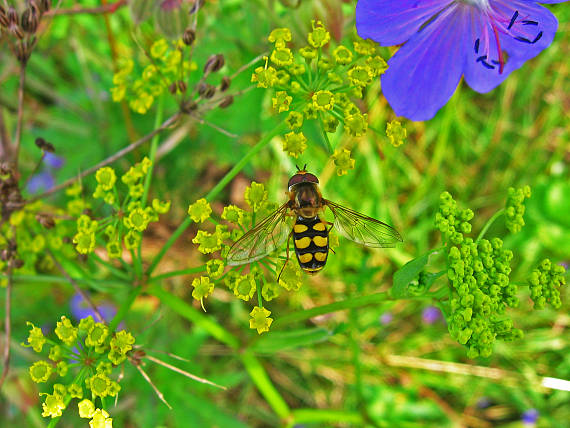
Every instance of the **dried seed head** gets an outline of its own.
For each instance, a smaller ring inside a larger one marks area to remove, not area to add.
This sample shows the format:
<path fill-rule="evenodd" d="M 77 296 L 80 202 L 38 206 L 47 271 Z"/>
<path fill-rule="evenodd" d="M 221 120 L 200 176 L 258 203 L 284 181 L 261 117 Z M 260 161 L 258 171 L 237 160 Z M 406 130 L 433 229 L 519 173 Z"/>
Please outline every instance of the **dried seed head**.
<path fill-rule="evenodd" d="M 39 10 L 35 4 L 36 3 L 32 3 L 29 8 L 24 11 L 21 16 L 21 26 L 24 31 L 30 34 L 35 33 L 39 24 L 40 16 Z"/>
<path fill-rule="evenodd" d="M 35 145 L 42 150 L 47 152 L 54 153 L 55 153 L 55 147 L 50 143 L 46 141 L 43 138 L 39 137 L 35 140 Z"/>
<path fill-rule="evenodd" d="M 29 59 L 29 58 L 31 54 L 31 46 L 32 46 L 34 42 L 33 40 L 29 42 L 29 43 L 24 40 L 18 43 L 16 52 L 16 56 L 19 62 L 23 65 L 25 65 Z M 23 32 L 22 34 L 22 39 L 23 37 Z"/>
<path fill-rule="evenodd" d="M 187 89 L 187 84 L 183 81 L 181 80 L 177 82 L 178 88 L 180 92 L 185 93 Z"/>
<path fill-rule="evenodd" d="M 234 98 L 233 96 L 229 95 L 225 97 L 219 105 L 220 108 L 226 108 L 233 104 Z"/>
<path fill-rule="evenodd" d="M 51 0 L 39 0 L 39 6 L 42 14 L 50 10 L 51 6 Z"/>
<path fill-rule="evenodd" d="M 228 76 L 224 76 L 221 81 L 220 86 L 220 91 L 223 92 L 227 90 L 230 86 L 231 84 L 231 80 Z"/>
<path fill-rule="evenodd" d="M 205 94 L 204 93 L 204 98 L 208 99 L 212 98 L 215 94 L 216 93 L 216 89 L 214 86 L 210 85 L 208 85 L 208 88 Z"/>
<path fill-rule="evenodd" d="M 49 229 L 53 228 L 55 226 L 55 222 L 52 216 L 51 216 L 47 214 L 39 213 L 36 215 L 36 219 L 44 228 Z"/>
<path fill-rule="evenodd" d="M 17 259 L 15 260 L 14 261 L 14 265 L 13 263 L 14 268 L 18 269 L 22 267 L 23 267 L 24 263 L 25 262 L 21 259 Z"/>
<path fill-rule="evenodd" d="M 176 94 L 177 90 L 177 86 L 175 82 L 174 82 L 169 85 L 168 89 L 171 94 Z"/>
<path fill-rule="evenodd" d="M 194 4 L 193 5 L 190 9 L 189 14 L 191 15 L 195 13 L 204 5 L 205 1 L 206 0 L 194 0 Z"/>
<path fill-rule="evenodd" d="M 216 72 L 220 70 L 224 65 L 225 63 L 224 56 L 220 54 L 214 54 L 209 57 L 204 67 L 204 74 L 208 74 L 212 72 Z"/>
<path fill-rule="evenodd" d="M 13 35 L 19 39 L 23 39 L 24 34 L 19 24 L 19 20 L 17 12 L 13 6 L 10 6 L 7 13 L 8 25 L 8 29 L 9 33 Z"/>
<path fill-rule="evenodd" d="M 196 37 L 195 31 L 192 28 L 188 28 L 184 31 L 182 40 L 187 46 L 191 46 L 194 42 Z"/>
<path fill-rule="evenodd" d="M 197 109 L 198 107 L 197 103 L 194 101 L 187 101 L 182 104 L 180 109 L 182 113 L 189 114 Z"/>
<path fill-rule="evenodd" d="M 0 5 L 0 28 L 7 28 L 8 26 L 8 20 L 5 9 Z"/>

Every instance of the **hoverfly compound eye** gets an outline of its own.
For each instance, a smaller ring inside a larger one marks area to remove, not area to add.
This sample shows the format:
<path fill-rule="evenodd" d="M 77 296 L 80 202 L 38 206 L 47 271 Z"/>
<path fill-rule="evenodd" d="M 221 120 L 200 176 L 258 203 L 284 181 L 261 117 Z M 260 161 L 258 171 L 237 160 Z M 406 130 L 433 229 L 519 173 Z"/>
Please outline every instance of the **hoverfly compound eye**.
<path fill-rule="evenodd" d="M 318 184 L 319 182 L 318 178 L 313 174 L 309 173 L 304 170 L 301 170 L 289 179 L 288 186 L 289 190 L 291 190 L 292 186 L 294 186 L 301 183 L 311 183 Z"/>

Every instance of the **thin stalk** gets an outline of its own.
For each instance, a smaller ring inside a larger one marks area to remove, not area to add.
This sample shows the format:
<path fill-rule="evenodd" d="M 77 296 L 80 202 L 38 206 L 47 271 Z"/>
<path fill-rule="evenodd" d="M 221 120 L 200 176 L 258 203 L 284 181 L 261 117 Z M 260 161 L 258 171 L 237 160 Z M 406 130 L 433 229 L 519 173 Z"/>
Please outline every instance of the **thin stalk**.
<path fill-rule="evenodd" d="M 274 320 L 273 327 L 281 327 L 291 323 L 301 321 L 321 315 L 343 310 L 354 308 L 359 308 L 363 306 L 395 300 L 388 292 L 382 292 L 369 295 L 356 297 L 309 309 L 293 313 Z"/>
<path fill-rule="evenodd" d="M 124 318 L 127 312 L 129 311 L 132 304 L 135 300 L 137 296 L 142 292 L 142 286 L 136 286 L 130 293 L 128 297 L 121 305 L 115 316 L 109 325 L 110 332 L 114 332 L 119 324 Z"/>
<path fill-rule="evenodd" d="M 7 272 L 8 280 L 6 288 L 5 303 L 4 347 L 3 363 L 2 374 L 0 378 L 0 390 L 9 372 L 10 360 L 11 355 L 10 352 L 11 348 L 10 344 L 11 340 L 11 302 L 13 281 L 12 272 L 12 261 L 8 262 Z"/>
<path fill-rule="evenodd" d="M 19 153 L 21 144 L 21 140 L 23 121 L 23 112 L 24 94 L 24 90 L 26 75 L 26 65 L 21 63 L 20 68 L 20 72 L 18 94 L 17 124 L 15 137 L 14 142 L 15 146 L 14 159 L 14 170 L 18 176 L 18 169 Z"/>
<path fill-rule="evenodd" d="M 197 267 L 185 269 L 167 272 L 163 274 L 157 275 L 149 279 L 146 283 L 152 283 L 160 281 L 169 278 L 178 276 L 185 275 L 200 273 L 205 271 L 205 266 L 201 266 Z"/>
<path fill-rule="evenodd" d="M 506 208 L 502 208 L 502 209 L 496 212 L 487 222 L 477 237 L 476 241 L 474 242 L 478 243 L 483 238 L 490 227 L 494 222 L 497 219 L 506 212 Z"/>
<path fill-rule="evenodd" d="M 175 123 L 181 114 L 177 113 L 168 119 L 159 127 L 140 139 L 130 144 L 96 165 L 84 171 L 77 176 L 69 179 L 45 192 L 28 199 L 28 203 L 30 203 L 48 196 L 70 186 L 79 180 L 95 172 L 99 169 L 112 163 L 134 150 L 155 136 Z"/>

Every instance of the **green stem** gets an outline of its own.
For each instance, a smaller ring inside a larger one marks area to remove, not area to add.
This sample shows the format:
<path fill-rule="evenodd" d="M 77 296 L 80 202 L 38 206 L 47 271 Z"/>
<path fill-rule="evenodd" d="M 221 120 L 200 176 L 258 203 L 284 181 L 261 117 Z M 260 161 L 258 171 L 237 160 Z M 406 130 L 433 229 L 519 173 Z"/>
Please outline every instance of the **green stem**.
<path fill-rule="evenodd" d="M 91 255 L 97 262 L 98 263 L 104 266 L 114 275 L 119 278 L 129 281 L 131 280 L 130 276 L 126 273 L 117 268 L 110 263 L 104 260 L 100 257 L 94 252 Z"/>
<path fill-rule="evenodd" d="M 333 312 L 354 308 L 359 308 L 366 305 L 376 304 L 388 301 L 396 300 L 387 292 L 382 292 L 369 295 L 356 297 L 309 309 L 292 313 L 278 319 L 273 323 L 273 327 L 281 327 L 287 324 L 304 320 L 320 315 L 327 314 Z"/>
<path fill-rule="evenodd" d="M 506 212 L 506 208 L 502 208 L 502 209 L 496 212 L 487 222 L 479 234 L 475 242 L 479 243 L 482 238 L 483 238 L 490 227 L 494 222 L 497 219 Z"/>
<path fill-rule="evenodd" d="M 240 355 L 240 359 L 244 365 L 252 380 L 260 392 L 277 415 L 284 420 L 290 418 L 291 411 L 285 401 L 272 383 L 265 370 L 257 358 L 249 351 L 247 351 Z"/>
<path fill-rule="evenodd" d="M 155 165 L 155 161 L 157 149 L 159 138 L 159 134 L 157 134 L 152 138 L 150 147 L 149 158 L 152 162 L 148 170 L 148 172 L 145 178 L 143 195 L 141 203 L 143 209 L 145 206 L 147 201 L 153 170 Z M 156 116 L 155 117 L 154 129 L 158 129 L 163 121 L 163 111 L 164 97 L 160 97 L 159 99 Z"/>
<path fill-rule="evenodd" d="M 259 152 L 277 135 L 285 130 L 285 122 L 281 121 L 273 130 L 268 133 L 254 146 L 248 152 L 218 183 L 205 197 L 208 202 L 215 198 L 225 187 L 246 165 L 255 155 Z M 191 217 L 187 217 L 174 232 L 152 261 L 147 271 L 147 275 L 150 276 L 166 253 L 170 248 L 192 223 Z"/>
<path fill-rule="evenodd" d="M 151 283 L 157 282 L 161 280 L 177 276 L 192 274 L 200 273 L 206 270 L 205 266 L 201 266 L 197 267 L 180 270 L 172 271 L 157 275 L 151 278 L 146 282 Z"/>
<path fill-rule="evenodd" d="M 293 426 L 299 424 L 309 423 L 328 422 L 336 424 L 341 423 L 346 423 L 352 426 L 364 426 L 365 424 L 362 416 L 358 413 L 339 410 L 319 409 L 296 409 L 292 411 L 293 421 L 287 426 Z"/>
<path fill-rule="evenodd" d="M 156 297 L 165 305 L 175 312 L 207 331 L 211 336 L 232 348 L 237 350 L 240 346 L 238 339 L 218 324 L 210 317 L 204 315 L 196 309 L 181 299 L 169 293 L 156 285 L 150 285 L 146 291 L 150 294 Z"/>
<path fill-rule="evenodd" d="M 114 332 L 118 325 L 124 318 L 127 313 L 130 309 L 136 297 L 140 294 L 142 290 L 142 286 L 138 286 L 133 288 L 128 297 L 121 305 L 117 313 L 109 325 L 110 332 Z"/>

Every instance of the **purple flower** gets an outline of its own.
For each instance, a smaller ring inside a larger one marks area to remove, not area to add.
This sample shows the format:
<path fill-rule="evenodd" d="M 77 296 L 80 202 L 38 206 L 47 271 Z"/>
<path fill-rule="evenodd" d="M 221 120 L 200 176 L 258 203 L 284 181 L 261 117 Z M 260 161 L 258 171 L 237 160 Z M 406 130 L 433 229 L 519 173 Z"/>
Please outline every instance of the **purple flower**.
<path fill-rule="evenodd" d="M 48 171 L 43 171 L 31 177 L 27 184 L 27 189 L 30 194 L 34 194 L 39 192 L 48 190 L 54 186 L 55 182 L 53 175 Z"/>
<path fill-rule="evenodd" d="M 428 324 L 432 324 L 441 319 L 441 314 L 440 310 L 436 307 L 432 306 L 428 306 L 430 307 L 425 308 L 422 313 L 422 319 L 424 323 Z"/>
<path fill-rule="evenodd" d="M 98 322 L 98 320 L 92 308 L 87 304 L 79 293 L 75 293 L 72 297 L 70 301 L 70 306 L 72 314 L 76 320 L 80 320 L 87 317 L 91 315 L 94 320 Z M 99 312 L 105 321 L 111 321 L 116 313 L 116 308 L 110 304 L 104 304 L 100 305 L 96 305 Z"/>
<path fill-rule="evenodd" d="M 534 409 L 529 409 L 522 413 L 521 417 L 521 421 L 522 421 L 524 425 L 534 425 L 537 421 L 538 420 L 539 414 L 538 410 Z"/>
<path fill-rule="evenodd" d="M 418 121 L 431 119 L 435 114 L 452 96 L 462 76 L 470 87 L 481 94 L 495 88 L 511 73 L 551 44 L 558 26 L 555 16 L 549 10 L 536 3 L 560 3 L 566 0 L 358 0 L 356 8 L 356 25 L 358 33 L 362 38 L 369 38 L 385 46 L 404 44 L 388 62 L 389 68 L 381 79 L 383 92 L 396 114 Z"/>
<path fill-rule="evenodd" d="M 48 166 L 52 168 L 57 169 L 61 168 L 64 164 L 65 160 L 61 157 L 49 152 L 46 152 L 44 156 L 44 163 Z"/>
<path fill-rule="evenodd" d="M 385 312 L 380 316 L 379 320 L 381 324 L 386 325 L 390 323 L 393 319 L 393 315 L 389 312 Z"/>

